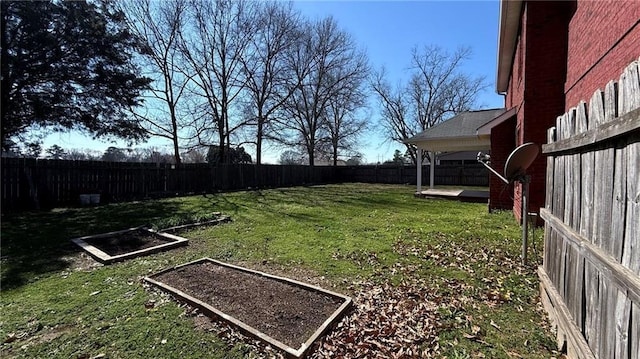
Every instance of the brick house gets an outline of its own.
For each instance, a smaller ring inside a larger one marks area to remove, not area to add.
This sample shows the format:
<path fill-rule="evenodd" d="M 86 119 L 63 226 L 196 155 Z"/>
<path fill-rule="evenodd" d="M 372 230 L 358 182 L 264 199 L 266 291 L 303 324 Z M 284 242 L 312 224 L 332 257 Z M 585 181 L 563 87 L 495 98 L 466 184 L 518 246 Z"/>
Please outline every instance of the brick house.
<path fill-rule="evenodd" d="M 556 2 L 543 1 L 501 0 L 496 91 L 505 96 L 505 107 L 507 111 L 491 123 L 491 161 L 494 168 L 503 168 L 505 159 L 514 147 L 527 142 L 534 142 L 541 145 L 547 143 L 547 129 L 555 126 L 556 118 L 576 106 L 582 100 L 588 100 L 597 88 L 603 88 L 609 80 L 617 78 L 627 65 L 637 59 L 640 52 L 640 1 L 593 1 L 583 0 Z M 540 154 L 528 172 L 532 177 L 530 188 L 530 211 L 537 212 L 544 206 L 546 158 Z M 500 180 L 492 177 L 490 185 L 490 208 L 504 207 L 510 204 L 500 197 Z M 515 184 L 513 208 L 517 218 L 521 218 L 521 187 Z"/>

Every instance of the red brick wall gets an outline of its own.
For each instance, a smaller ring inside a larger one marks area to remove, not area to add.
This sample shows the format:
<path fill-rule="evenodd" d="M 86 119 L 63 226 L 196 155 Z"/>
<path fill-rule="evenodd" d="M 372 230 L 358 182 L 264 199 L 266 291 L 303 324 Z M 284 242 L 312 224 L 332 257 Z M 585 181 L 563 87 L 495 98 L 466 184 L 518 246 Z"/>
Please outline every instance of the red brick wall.
<path fill-rule="evenodd" d="M 511 124 L 512 131 L 509 135 L 503 131 L 496 131 L 495 136 L 501 135 L 500 140 L 510 144 L 511 148 L 507 152 L 502 154 L 501 151 L 493 152 L 493 144 L 495 141 L 494 133 L 492 130 L 492 162 L 497 170 L 502 172 L 504 165 L 509 154 L 517 145 L 522 143 L 522 124 L 524 120 L 524 113 L 523 109 L 525 88 L 525 60 L 527 40 L 527 16 L 526 6 L 522 15 L 522 21 L 515 51 L 510 79 L 505 100 L 505 107 L 507 110 L 515 107 L 517 109 L 516 120 Z M 520 210 L 521 204 L 519 196 L 514 190 L 514 186 L 512 184 L 507 190 L 511 199 L 512 207 L 517 219 L 520 220 Z M 493 192 L 496 191 L 495 186 L 502 189 L 502 182 L 496 183 L 490 182 L 490 197 Z M 499 158 L 500 156 L 504 156 L 500 162 Z"/>
<path fill-rule="evenodd" d="M 525 2 L 519 38 L 514 58 L 506 102 L 506 108 L 516 107 L 518 109 L 515 127 L 516 146 L 528 142 L 533 142 L 541 145 L 546 143 L 546 130 L 555 125 L 555 119 L 565 111 L 564 94 L 564 86 L 567 70 L 566 66 L 568 34 L 567 29 L 571 3 L 565 2 L 534 2 Z M 529 204 L 529 211 L 538 212 L 544 205 L 545 193 L 546 159 L 544 155 L 539 155 L 527 172 L 531 177 Z M 513 195 L 514 199 L 513 209 L 517 219 L 521 219 L 521 186 L 516 184 Z"/>
<path fill-rule="evenodd" d="M 582 100 L 588 101 L 596 89 L 602 88 L 611 80 L 616 79 L 626 66 L 640 56 L 640 0 L 629 1 L 609 0 L 601 1 L 579 0 L 570 2 L 524 1 L 518 39 L 513 60 L 510 79 L 505 99 L 506 109 L 515 107 L 517 111 L 514 133 L 516 146 L 529 141 L 541 144 L 546 143 L 546 130 L 555 125 L 555 119 Z M 532 178 L 530 189 L 530 211 L 537 211 L 544 205 L 546 160 L 541 154 L 528 171 Z M 521 189 L 517 184 L 513 192 L 514 202 L 513 207 L 516 217 L 520 219 Z M 492 144 L 496 138 L 507 138 L 507 131 L 499 130 L 492 134 Z M 498 152 L 492 152 L 492 160 L 497 167 Z"/>
<path fill-rule="evenodd" d="M 515 146 L 515 116 L 494 127 L 491 131 L 491 165 L 501 174 L 508 156 Z M 490 175 L 490 188 L 489 207 L 490 211 L 498 209 L 513 209 L 513 185 L 507 185 L 495 175 Z"/>
<path fill-rule="evenodd" d="M 598 88 L 603 89 L 608 82 L 617 78 L 626 66 L 640 56 L 640 1 L 587 1 L 581 0 L 574 3 L 573 14 L 568 26 L 569 34 L 567 62 L 568 63 L 567 78 L 565 85 L 566 101 L 565 111 L 577 105 L 581 99 L 587 101 Z"/>
<path fill-rule="evenodd" d="M 510 78 L 505 99 L 505 108 L 508 110 L 514 107 L 518 108 L 518 113 L 520 116 L 520 109 L 524 99 L 524 57 L 526 42 L 526 26 L 521 26 L 517 41 Z M 524 25 L 526 22 L 527 16 L 526 12 L 524 12 L 521 20 Z"/>

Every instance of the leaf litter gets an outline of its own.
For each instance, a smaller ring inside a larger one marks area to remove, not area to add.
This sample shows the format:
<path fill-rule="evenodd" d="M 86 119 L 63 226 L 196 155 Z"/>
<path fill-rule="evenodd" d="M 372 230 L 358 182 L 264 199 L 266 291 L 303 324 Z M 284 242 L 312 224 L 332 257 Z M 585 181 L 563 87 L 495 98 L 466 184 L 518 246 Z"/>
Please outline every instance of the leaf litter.
<path fill-rule="evenodd" d="M 496 347 L 485 337 L 487 329 L 502 331 L 501 326 L 490 318 L 476 318 L 466 313 L 467 308 L 484 306 L 491 308 L 515 301 L 528 302 L 515 296 L 507 286 L 504 273 L 525 274 L 533 269 L 520 266 L 519 258 L 512 258 L 498 249 L 483 248 L 476 252 L 444 244 L 416 246 L 398 240 L 393 249 L 403 256 L 415 256 L 422 260 L 417 265 L 413 259 L 412 264 L 396 263 L 389 267 L 381 264 L 372 253 L 334 254 L 334 260 L 352 260 L 360 265 L 369 265 L 375 267 L 374 274 L 366 280 L 358 279 L 348 284 L 348 291 L 353 293 L 353 308 L 309 352 L 309 358 L 444 358 L 447 348 L 456 347 L 460 340 L 469 340 L 487 348 Z M 276 349 L 243 334 L 227 324 L 210 320 L 196 309 L 186 306 L 184 315 L 193 317 L 196 327 L 215 334 L 232 346 L 241 345 L 249 348 L 248 358 L 284 358 L 283 354 Z M 479 278 L 478 284 L 454 278 L 426 276 L 423 271 L 434 266 L 446 268 L 454 267 L 477 277 L 479 267 L 490 268 L 488 276 Z M 460 336 L 453 339 L 442 340 L 441 336 L 444 331 L 459 330 Z M 503 349 L 509 357 L 519 357 L 516 351 Z M 539 303 L 527 303 L 541 312 Z M 480 350 L 473 357 L 486 357 Z M 481 324 L 481 319 L 489 319 L 487 323 Z M 545 320 L 541 320 L 539 325 L 546 326 Z M 525 281 L 527 286 L 535 284 Z"/>

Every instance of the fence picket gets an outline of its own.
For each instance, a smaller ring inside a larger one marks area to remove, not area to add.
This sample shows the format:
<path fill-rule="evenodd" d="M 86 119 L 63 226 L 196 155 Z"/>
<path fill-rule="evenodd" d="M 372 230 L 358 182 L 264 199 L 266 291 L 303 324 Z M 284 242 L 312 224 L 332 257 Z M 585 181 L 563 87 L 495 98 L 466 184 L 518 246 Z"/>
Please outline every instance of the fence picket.
<path fill-rule="evenodd" d="M 637 324 L 640 323 L 640 303 L 632 303 L 632 317 L 631 322 L 635 324 L 631 326 L 631 330 L 629 335 L 630 341 L 629 339 L 630 347 L 630 358 L 640 358 L 640 340 L 634 340 L 634 338 L 640 338 L 640 325 Z"/>
<path fill-rule="evenodd" d="M 627 145 L 626 152 L 627 156 L 626 163 L 627 167 L 626 190 L 626 216 L 622 254 L 622 264 L 635 273 L 640 275 L 640 176 L 639 172 L 640 164 L 640 141 Z M 640 322 L 636 323 L 640 326 Z"/>
<path fill-rule="evenodd" d="M 585 296 L 585 316 L 584 335 L 591 349 L 594 353 L 598 353 L 600 344 L 598 340 L 600 333 L 599 329 L 600 325 L 601 316 L 599 304 L 600 302 L 600 293 L 598 289 L 599 279 L 599 273 L 596 267 L 588 260 L 585 263 L 585 287 L 586 291 Z"/>
<path fill-rule="evenodd" d="M 547 175 L 547 207 L 540 211 L 546 222 L 544 264 L 541 280 L 548 274 L 553 288 L 542 287 L 543 295 L 554 292 L 560 293 L 563 299 L 543 302 L 550 315 L 565 311 L 571 312 L 575 327 L 555 318 L 551 321 L 559 324 L 558 333 L 566 333 L 568 338 L 584 337 L 589 349 L 577 342 L 567 341 L 568 356 L 626 359 L 640 358 L 640 250 L 640 102 L 640 60 L 629 65 L 617 81 L 608 82 L 604 91 L 596 90 L 587 105 L 583 102 L 556 119 L 557 141 L 549 141 L 542 150 L 548 156 Z"/>
<path fill-rule="evenodd" d="M 628 330 L 631 324 L 631 300 L 622 293 L 618 292 L 617 295 L 617 300 L 615 308 L 615 325 L 614 336 L 615 340 L 614 347 L 615 358 L 620 359 L 634 359 L 629 356 L 629 334 Z"/>
<path fill-rule="evenodd" d="M 617 261 L 622 262 L 622 249 L 625 241 L 624 234 L 626 218 L 626 204 L 627 200 L 626 196 L 627 178 L 627 152 L 625 147 L 620 147 L 615 150 L 615 154 L 613 178 L 613 191 L 611 213 L 611 231 L 609 235 L 610 240 L 609 251 Z"/>

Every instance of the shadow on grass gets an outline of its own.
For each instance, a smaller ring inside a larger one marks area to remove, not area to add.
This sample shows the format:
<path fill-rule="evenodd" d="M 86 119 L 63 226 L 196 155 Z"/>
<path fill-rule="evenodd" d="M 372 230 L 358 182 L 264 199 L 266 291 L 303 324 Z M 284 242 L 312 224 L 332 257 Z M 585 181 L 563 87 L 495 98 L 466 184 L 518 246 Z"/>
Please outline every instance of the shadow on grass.
<path fill-rule="evenodd" d="M 17 288 L 41 276 L 68 268 L 71 263 L 64 258 L 82 251 L 69 240 L 81 236 L 97 234 L 134 227 L 151 223 L 159 219 L 185 212 L 176 201 L 147 201 L 106 205 L 92 208 L 55 209 L 47 212 L 34 212 L 4 215 L 1 232 L 2 239 L 1 246 L 2 261 L 1 276 L 2 290 Z"/>
<path fill-rule="evenodd" d="M 207 200 L 208 205 L 213 206 L 218 210 L 226 214 L 237 214 L 238 212 L 243 206 L 237 203 L 230 200 L 225 196 L 221 194 L 206 194 L 201 196 Z"/>
<path fill-rule="evenodd" d="M 414 199 L 411 192 L 407 190 L 406 199 L 398 200 L 398 193 L 404 194 L 405 189 L 395 186 L 363 185 L 334 185 L 284 188 L 261 191 L 247 191 L 114 204 L 90 208 L 57 209 L 47 212 L 32 212 L 4 216 L 1 231 L 1 284 L 3 290 L 18 287 L 45 275 L 68 268 L 72 264 L 65 258 L 82 251 L 69 240 L 73 238 L 129 228 L 147 224 L 152 225 L 159 221 L 216 211 L 235 217 L 258 215 L 268 218 L 287 217 L 293 218 L 298 222 L 312 225 L 326 221 L 327 214 L 343 213 L 347 215 L 379 209 L 398 211 L 415 211 L 422 206 L 429 206 L 427 202 Z M 461 204 L 457 202 L 439 202 L 442 211 L 453 212 L 460 210 Z"/>

